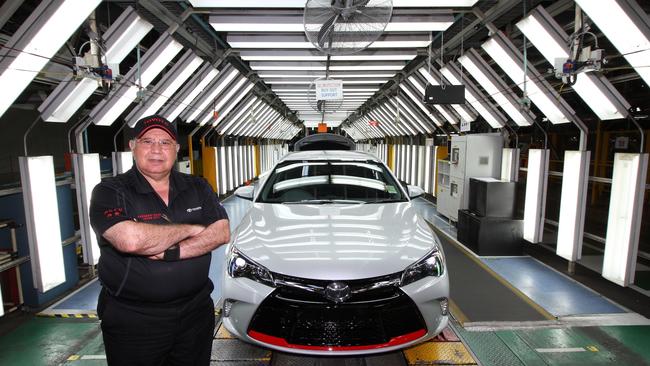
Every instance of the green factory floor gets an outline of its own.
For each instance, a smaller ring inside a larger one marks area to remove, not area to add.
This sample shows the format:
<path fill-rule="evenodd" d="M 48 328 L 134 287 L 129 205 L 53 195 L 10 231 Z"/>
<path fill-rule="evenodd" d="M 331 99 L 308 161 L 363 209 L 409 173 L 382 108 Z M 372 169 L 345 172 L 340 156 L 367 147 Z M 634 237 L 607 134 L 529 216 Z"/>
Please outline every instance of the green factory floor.
<path fill-rule="evenodd" d="M 442 359 L 409 363 L 415 365 L 438 364 L 473 364 L 502 366 L 517 365 L 650 365 L 650 326 L 616 326 L 526 329 L 489 331 L 467 331 L 454 322 L 451 326 L 467 348 L 476 358 L 473 362 L 460 363 L 451 359 Z M 98 319 L 89 319 L 32 317 L 0 337 L 0 365 L 106 365 Z M 257 365 L 274 364 L 272 355 L 269 359 L 262 357 L 257 359 L 243 356 L 236 360 L 214 360 L 213 365 Z M 261 354 L 257 348 L 247 352 L 252 355 Z M 241 344 L 239 348 L 244 349 L 249 346 Z"/>

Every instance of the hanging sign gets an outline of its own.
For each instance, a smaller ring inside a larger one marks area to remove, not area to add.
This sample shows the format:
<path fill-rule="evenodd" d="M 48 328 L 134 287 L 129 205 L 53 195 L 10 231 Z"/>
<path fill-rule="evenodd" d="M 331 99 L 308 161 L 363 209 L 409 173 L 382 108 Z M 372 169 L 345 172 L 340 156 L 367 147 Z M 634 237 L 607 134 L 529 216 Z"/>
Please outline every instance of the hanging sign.
<path fill-rule="evenodd" d="M 333 80 L 315 80 L 316 100 L 339 100 L 343 99 L 343 91 L 342 80 Z"/>
<path fill-rule="evenodd" d="M 470 121 L 467 121 L 463 119 L 461 119 L 460 126 L 460 131 L 462 132 L 466 132 L 470 131 L 471 127 L 470 125 Z"/>

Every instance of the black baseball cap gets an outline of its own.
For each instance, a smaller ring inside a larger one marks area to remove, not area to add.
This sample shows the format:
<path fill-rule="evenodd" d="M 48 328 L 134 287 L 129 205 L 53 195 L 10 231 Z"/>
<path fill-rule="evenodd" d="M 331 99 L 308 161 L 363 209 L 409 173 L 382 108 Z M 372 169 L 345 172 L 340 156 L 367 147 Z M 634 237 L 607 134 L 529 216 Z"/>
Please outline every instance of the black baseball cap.
<path fill-rule="evenodd" d="M 151 115 L 138 120 L 133 128 L 134 134 L 136 139 L 140 138 L 148 131 L 152 129 L 157 128 L 164 130 L 166 132 L 176 141 L 178 140 L 178 134 L 176 128 L 173 124 L 163 117 L 158 115 Z"/>

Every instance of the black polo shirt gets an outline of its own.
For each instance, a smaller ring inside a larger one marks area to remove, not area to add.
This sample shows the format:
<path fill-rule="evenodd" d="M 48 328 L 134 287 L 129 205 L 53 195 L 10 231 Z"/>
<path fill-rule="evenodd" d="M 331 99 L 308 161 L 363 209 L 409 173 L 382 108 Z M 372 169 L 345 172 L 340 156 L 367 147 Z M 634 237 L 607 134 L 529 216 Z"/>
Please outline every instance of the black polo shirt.
<path fill-rule="evenodd" d="M 141 173 L 134 167 L 124 174 L 105 179 L 94 188 L 89 209 L 91 224 L 98 238 L 101 254 L 98 265 L 99 279 L 110 294 L 119 298 L 132 301 L 154 303 L 164 303 L 173 302 L 192 297 L 208 286 L 212 287 L 212 283 L 208 277 L 211 253 L 194 258 L 171 262 L 150 259 L 144 256 L 132 255 L 118 251 L 102 235 L 109 228 L 119 222 L 127 220 L 164 225 L 169 223 L 196 224 L 207 226 L 221 219 L 227 219 L 227 214 L 209 185 L 204 179 L 173 171 L 171 172 L 168 205 L 161 199 Z"/>

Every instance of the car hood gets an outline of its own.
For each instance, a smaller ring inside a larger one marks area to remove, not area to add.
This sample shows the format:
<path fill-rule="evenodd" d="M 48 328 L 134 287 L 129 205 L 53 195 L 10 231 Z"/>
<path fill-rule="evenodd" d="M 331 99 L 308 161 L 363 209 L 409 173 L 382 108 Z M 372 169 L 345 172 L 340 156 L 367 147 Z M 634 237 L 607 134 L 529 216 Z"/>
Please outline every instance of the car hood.
<path fill-rule="evenodd" d="M 425 255 L 436 245 L 437 240 L 426 222 L 419 216 L 410 202 L 342 205 L 338 204 L 276 204 L 254 203 L 238 227 L 232 243 L 246 256 L 273 272 L 303 278 L 333 280 L 348 280 L 374 277 L 399 272 Z"/>

